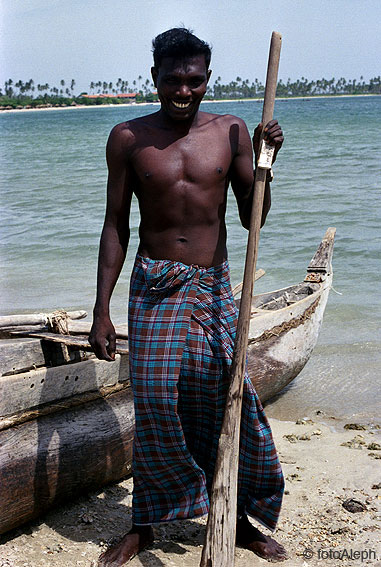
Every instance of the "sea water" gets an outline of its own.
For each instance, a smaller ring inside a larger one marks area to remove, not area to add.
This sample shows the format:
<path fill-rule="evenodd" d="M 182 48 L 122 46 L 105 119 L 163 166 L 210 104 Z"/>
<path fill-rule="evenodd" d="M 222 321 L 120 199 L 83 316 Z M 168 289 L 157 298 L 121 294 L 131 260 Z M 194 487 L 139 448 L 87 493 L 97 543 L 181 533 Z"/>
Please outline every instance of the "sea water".
<path fill-rule="evenodd" d="M 268 405 L 267 412 L 279 418 L 301 417 L 317 410 L 338 416 L 376 416 L 380 406 L 380 272 L 381 96 L 276 100 L 275 113 L 285 133 L 285 142 L 274 167 L 275 178 L 272 187 L 272 207 L 261 235 L 258 267 L 265 269 L 267 275 L 255 284 L 256 293 L 288 286 L 303 280 L 307 266 L 327 227 L 334 226 L 337 230 L 333 262 L 334 280 L 318 344 L 308 365 L 282 396 Z M 0 116 L 1 243 L 0 314 L 84 308 L 91 314 L 95 296 L 97 254 L 104 213 L 106 180 L 105 145 L 112 125 L 156 110 L 158 106 L 129 106 L 4 113 Z M 242 280 L 247 233 L 240 225 L 234 197 L 230 190 L 227 214 L 229 259 L 233 285 Z M 115 323 L 125 323 L 129 277 L 138 242 L 139 212 L 134 199 L 130 221 L 132 232 L 127 260 L 112 299 L 112 316 Z M 261 101 L 203 103 L 203 110 L 223 114 L 228 113 L 243 117 L 251 133 L 261 117 Z"/>

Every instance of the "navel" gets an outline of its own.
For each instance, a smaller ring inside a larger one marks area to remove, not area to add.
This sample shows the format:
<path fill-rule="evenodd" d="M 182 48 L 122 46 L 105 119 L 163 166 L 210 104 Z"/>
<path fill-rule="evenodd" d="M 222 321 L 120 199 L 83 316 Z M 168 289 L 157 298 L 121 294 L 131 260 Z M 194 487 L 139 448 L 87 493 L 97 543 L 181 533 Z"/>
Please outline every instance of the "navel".
<path fill-rule="evenodd" d="M 147 178 L 151 176 L 152 174 L 149 172 L 145 172 L 144 176 L 146 177 L 144 178 Z"/>
<path fill-rule="evenodd" d="M 223 168 L 221 167 L 217 167 L 217 172 L 218 174 L 222 174 L 223 170 Z"/>
<path fill-rule="evenodd" d="M 181 237 L 177 238 L 177 241 L 182 243 L 186 243 L 187 241 L 188 240 L 184 237 Z"/>

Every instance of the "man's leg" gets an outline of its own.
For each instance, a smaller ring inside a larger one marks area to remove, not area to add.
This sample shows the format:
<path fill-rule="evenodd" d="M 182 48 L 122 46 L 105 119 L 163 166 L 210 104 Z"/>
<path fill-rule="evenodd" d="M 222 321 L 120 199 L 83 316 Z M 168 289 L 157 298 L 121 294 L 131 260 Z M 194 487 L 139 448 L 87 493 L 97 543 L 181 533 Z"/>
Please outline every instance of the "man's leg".
<path fill-rule="evenodd" d="M 139 526 L 133 525 L 130 531 L 116 544 L 100 555 L 98 562 L 98 567 L 120 567 L 130 560 L 139 553 L 148 547 L 153 543 L 154 537 L 152 526 Z"/>

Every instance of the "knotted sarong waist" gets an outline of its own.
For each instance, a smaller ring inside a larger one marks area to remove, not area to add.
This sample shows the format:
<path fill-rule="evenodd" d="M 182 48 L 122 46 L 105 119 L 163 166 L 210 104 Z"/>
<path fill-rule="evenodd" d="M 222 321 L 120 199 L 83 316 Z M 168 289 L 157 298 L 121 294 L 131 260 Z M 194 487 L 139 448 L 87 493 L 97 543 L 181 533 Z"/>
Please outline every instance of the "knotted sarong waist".
<path fill-rule="evenodd" d="M 134 398 L 136 426 L 133 467 L 134 482 L 133 505 L 133 521 L 138 525 L 199 516 L 208 512 L 210 490 L 227 392 L 237 318 L 237 311 L 231 291 L 228 262 L 216 267 L 207 268 L 166 260 L 153 260 L 137 255 L 131 279 L 129 307 L 129 345 L 130 369 Z M 250 380 L 245 376 L 242 416 L 239 469 L 238 506 L 271 529 L 275 528 L 280 508 L 283 489 L 283 477 L 267 420 Z"/>

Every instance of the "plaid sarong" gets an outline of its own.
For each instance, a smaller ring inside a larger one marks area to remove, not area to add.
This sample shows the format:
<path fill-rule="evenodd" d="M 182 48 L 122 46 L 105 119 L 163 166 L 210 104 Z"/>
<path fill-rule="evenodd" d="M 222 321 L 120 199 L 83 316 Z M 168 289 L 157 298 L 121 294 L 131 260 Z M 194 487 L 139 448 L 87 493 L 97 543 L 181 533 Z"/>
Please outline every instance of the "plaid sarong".
<path fill-rule="evenodd" d="M 208 492 L 211 487 L 228 386 L 237 318 L 237 311 L 231 291 L 228 263 L 208 269 L 167 260 L 153 260 L 137 255 L 131 279 L 129 307 L 129 347 L 130 369 L 134 398 L 136 426 L 133 463 L 134 490 L 133 495 L 133 521 L 137 524 L 147 524 L 199 516 L 208 513 Z M 271 529 L 275 528 L 281 505 L 284 483 L 269 424 L 253 386 L 246 375 L 243 399 L 239 466 L 238 507 Z"/>

